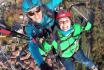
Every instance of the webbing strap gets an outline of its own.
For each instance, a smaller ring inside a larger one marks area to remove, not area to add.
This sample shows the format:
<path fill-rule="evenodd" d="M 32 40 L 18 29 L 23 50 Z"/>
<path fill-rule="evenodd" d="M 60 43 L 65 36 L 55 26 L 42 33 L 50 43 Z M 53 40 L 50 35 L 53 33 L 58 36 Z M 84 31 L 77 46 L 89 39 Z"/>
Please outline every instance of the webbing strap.
<path fill-rule="evenodd" d="M 12 32 L 4 29 L 0 29 L 0 33 L 7 34 L 5 35 L 10 35 L 11 33 Z"/>
<path fill-rule="evenodd" d="M 56 41 L 57 39 L 58 45 L 57 50 L 57 54 L 55 55 L 60 56 L 62 53 L 60 46 L 60 40 L 58 35 L 57 37 L 58 34 L 57 33 L 58 27 L 56 26 L 55 25 L 54 30 L 52 34 L 57 36 Z"/>

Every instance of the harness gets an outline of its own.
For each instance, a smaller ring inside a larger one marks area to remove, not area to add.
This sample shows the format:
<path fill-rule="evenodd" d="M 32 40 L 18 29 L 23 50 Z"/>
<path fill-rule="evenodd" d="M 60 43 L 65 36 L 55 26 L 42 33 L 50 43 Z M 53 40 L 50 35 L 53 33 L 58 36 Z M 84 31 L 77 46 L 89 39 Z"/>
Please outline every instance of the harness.
<path fill-rule="evenodd" d="M 72 45 L 74 45 L 77 40 L 79 40 L 79 37 L 78 39 L 73 37 L 77 37 L 76 36 L 78 35 L 74 36 L 73 36 L 74 30 L 71 32 L 71 36 L 70 33 L 67 39 L 66 37 L 66 39 L 61 41 L 59 37 L 58 31 L 57 33 L 56 30 L 57 32 L 57 27 L 55 27 L 55 31 L 54 29 L 53 34 L 55 34 L 55 37 L 58 44 L 57 51 L 57 55 L 59 56 L 63 55 L 61 54 L 63 53 L 69 49 Z M 75 40 L 73 43 L 69 45 L 66 49 L 62 50 L 61 51 L 60 44 L 65 41 L 66 41 L 71 38 L 72 36 Z"/>

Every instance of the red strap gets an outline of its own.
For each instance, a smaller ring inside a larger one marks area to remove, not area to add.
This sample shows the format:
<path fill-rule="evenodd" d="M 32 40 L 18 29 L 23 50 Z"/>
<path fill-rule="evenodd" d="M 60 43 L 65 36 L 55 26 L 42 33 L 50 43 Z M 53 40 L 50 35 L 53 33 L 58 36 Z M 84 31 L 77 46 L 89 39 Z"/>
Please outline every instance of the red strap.
<path fill-rule="evenodd" d="M 33 37 L 32 42 L 36 43 L 36 41 Z"/>
<path fill-rule="evenodd" d="M 0 33 L 7 34 L 5 35 L 10 35 L 11 33 L 12 32 L 4 29 L 0 29 Z"/>

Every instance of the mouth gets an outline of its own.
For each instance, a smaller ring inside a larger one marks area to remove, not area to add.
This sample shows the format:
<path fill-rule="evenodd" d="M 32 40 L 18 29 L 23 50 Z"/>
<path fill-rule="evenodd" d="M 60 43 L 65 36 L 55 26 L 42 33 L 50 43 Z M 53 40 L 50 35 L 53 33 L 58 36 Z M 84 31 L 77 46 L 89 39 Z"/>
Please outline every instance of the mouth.
<path fill-rule="evenodd" d="M 63 29 L 67 29 L 68 27 L 69 26 L 64 26 Z"/>

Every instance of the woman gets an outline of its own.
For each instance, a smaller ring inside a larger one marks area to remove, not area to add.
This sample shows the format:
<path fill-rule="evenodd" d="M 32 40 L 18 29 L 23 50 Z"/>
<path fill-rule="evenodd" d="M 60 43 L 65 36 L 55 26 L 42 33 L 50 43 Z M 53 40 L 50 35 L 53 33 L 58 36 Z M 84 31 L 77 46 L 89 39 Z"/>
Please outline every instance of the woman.
<path fill-rule="evenodd" d="M 75 70 L 75 66 L 73 62 L 73 60 L 74 58 L 76 62 L 77 61 L 80 63 L 84 64 L 88 67 L 93 70 L 98 70 L 94 63 L 86 56 L 85 55 L 79 44 L 80 35 L 83 31 L 87 31 L 91 29 L 91 25 L 92 26 L 90 22 L 88 22 L 84 25 L 86 26 L 82 26 L 78 23 L 72 23 L 71 19 L 72 17 L 72 13 L 65 10 L 61 10 L 61 12 L 60 10 L 56 16 L 56 21 L 57 19 L 58 23 L 57 27 L 55 27 L 53 32 L 54 36 L 54 41 L 53 39 L 52 44 L 48 44 L 46 43 L 45 42 L 44 47 L 49 46 L 47 47 L 52 47 L 53 46 L 56 52 L 61 59 L 62 62 L 66 69 L 67 70 Z M 48 49 L 50 50 L 52 48 Z"/>

